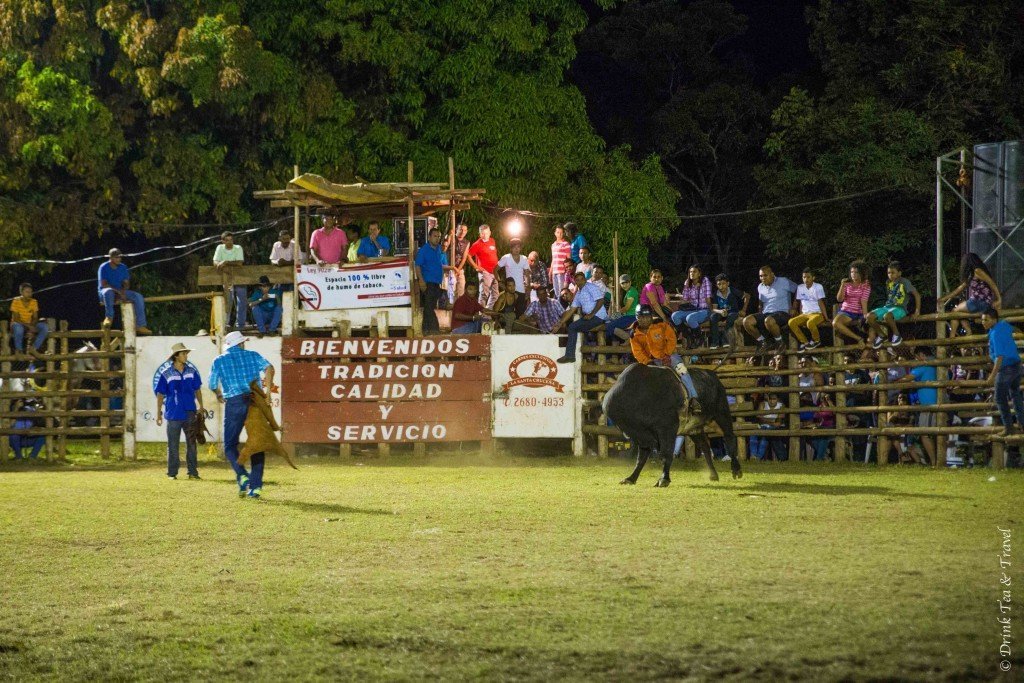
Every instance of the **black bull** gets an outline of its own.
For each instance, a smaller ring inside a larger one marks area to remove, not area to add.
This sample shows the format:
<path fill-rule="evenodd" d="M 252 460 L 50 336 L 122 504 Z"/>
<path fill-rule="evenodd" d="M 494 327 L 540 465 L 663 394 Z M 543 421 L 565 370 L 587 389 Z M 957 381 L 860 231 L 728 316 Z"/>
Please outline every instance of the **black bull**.
<path fill-rule="evenodd" d="M 676 373 L 668 368 L 633 364 L 625 369 L 605 396 L 602 405 L 605 416 L 631 440 L 637 457 L 636 469 L 620 483 L 634 485 L 653 449 L 664 458 L 663 474 L 655 486 L 663 487 L 669 485 L 675 438 L 678 433 L 690 436 L 707 463 L 712 481 L 718 480 L 709 442 L 705 433 L 705 427 L 708 422 L 715 422 L 723 432 L 734 478 L 742 477 L 737 448 L 737 442 L 724 386 L 714 372 L 698 369 L 690 370 L 703 410 L 702 414 L 693 416 L 685 415 L 680 427 L 680 412 L 684 406 L 684 391 Z"/>

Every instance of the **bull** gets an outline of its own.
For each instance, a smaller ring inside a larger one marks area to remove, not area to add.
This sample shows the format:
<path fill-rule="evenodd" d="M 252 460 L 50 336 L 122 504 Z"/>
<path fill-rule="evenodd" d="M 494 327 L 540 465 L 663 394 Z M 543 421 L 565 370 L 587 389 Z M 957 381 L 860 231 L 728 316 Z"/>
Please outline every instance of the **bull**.
<path fill-rule="evenodd" d="M 742 476 L 731 415 L 724 386 L 714 372 L 695 368 L 690 371 L 703 410 L 698 414 L 682 413 L 686 400 L 678 377 L 671 368 L 634 364 L 626 368 L 606 394 L 602 403 L 604 413 L 631 441 L 636 454 L 636 468 L 621 484 L 634 484 L 653 450 L 664 457 L 663 473 L 655 486 L 664 487 L 670 485 L 670 473 L 676 434 L 690 436 L 705 459 L 712 481 L 719 480 L 705 428 L 709 422 L 715 422 L 723 433 L 734 479 Z"/>

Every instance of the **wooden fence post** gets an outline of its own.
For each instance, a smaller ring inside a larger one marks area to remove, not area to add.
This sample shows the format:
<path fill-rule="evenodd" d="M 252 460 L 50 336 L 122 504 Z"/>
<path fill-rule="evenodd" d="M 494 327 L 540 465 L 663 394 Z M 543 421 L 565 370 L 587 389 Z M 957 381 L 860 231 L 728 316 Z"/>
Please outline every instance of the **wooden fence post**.
<path fill-rule="evenodd" d="M 9 356 L 12 350 L 11 345 L 10 333 L 8 320 L 0 320 L 0 356 Z M 11 369 L 11 365 L 9 361 L 0 362 L 0 372 L 5 380 L 3 384 L 2 391 L 10 391 L 9 381 L 6 378 Z M 9 445 L 7 436 L 0 436 L 0 460 L 6 462 L 9 456 Z M 6 413 L 10 411 L 11 403 L 9 399 L 0 397 L 0 412 Z M 6 427 L 7 423 L 12 421 L 5 418 L 0 418 L 0 428 Z"/>
<path fill-rule="evenodd" d="M 123 424 L 122 458 L 136 459 L 136 404 L 137 338 L 135 330 L 134 309 L 130 304 L 122 304 L 122 318 L 124 322 L 123 371 Z"/>
<path fill-rule="evenodd" d="M 846 437 L 837 436 L 834 441 L 834 454 L 835 462 L 847 461 L 848 449 L 848 441 Z M 834 345 L 837 350 L 833 356 L 833 363 L 837 366 L 845 367 L 843 360 L 843 349 L 844 343 L 840 335 L 836 334 L 834 340 Z M 845 407 L 846 397 L 844 392 L 836 392 L 833 402 L 835 408 Z M 835 380 L 836 386 L 844 386 L 845 382 L 844 369 L 835 373 Z M 846 427 L 846 416 L 836 411 L 836 428 Z M 841 420 L 843 424 L 839 425 Z"/>
<path fill-rule="evenodd" d="M 66 357 L 61 360 L 60 366 L 63 377 L 58 387 L 63 391 L 70 391 L 70 370 L 73 364 L 67 357 L 69 353 L 69 341 L 66 335 L 69 326 L 65 319 L 59 322 L 59 330 L 62 335 L 60 339 L 60 354 Z M 67 435 L 64 431 L 58 438 L 58 455 L 62 460 L 67 458 Z M 66 411 L 74 408 L 74 398 L 66 395 L 60 403 Z M 68 414 L 65 418 L 65 426 L 71 426 L 72 415 Z"/>
<path fill-rule="evenodd" d="M 798 436 L 790 436 L 788 442 L 789 457 L 799 462 L 804 454 L 801 451 L 802 438 Z M 794 353 L 797 341 L 795 335 L 789 334 L 788 347 L 791 353 L 787 354 L 787 367 L 791 370 L 797 370 L 799 361 L 798 356 Z M 789 413 L 787 421 L 790 430 L 799 430 L 801 426 L 799 413 Z M 800 392 L 790 392 L 787 401 L 789 408 L 796 409 L 800 407 Z M 787 386 L 791 386 L 794 378 L 798 381 L 799 375 L 787 375 L 786 380 Z"/>
<path fill-rule="evenodd" d="M 54 337 L 49 336 L 46 341 L 46 348 L 48 357 L 45 363 L 45 371 L 49 374 L 55 373 L 56 367 L 56 363 L 51 359 L 55 352 L 56 346 Z M 54 439 L 53 435 L 48 433 L 45 437 L 45 452 L 47 460 L 52 460 L 54 451 Z M 55 399 L 51 397 L 46 397 L 43 401 L 44 409 L 48 412 L 54 411 L 54 403 Z M 47 385 L 50 389 L 59 388 L 59 382 L 52 377 L 47 379 Z M 56 424 L 55 418 L 49 416 L 45 422 L 47 429 L 53 429 Z M 56 321 L 49 317 L 46 322 L 50 331 L 57 329 Z M 26 351 L 29 349 L 26 343 Z"/>
<path fill-rule="evenodd" d="M 937 392 L 937 406 L 938 410 L 935 414 L 935 426 L 944 428 L 948 423 L 948 415 L 940 408 L 948 402 L 948 393 L 946 387 L 938 387 Z M 935 454 L 933 468 L 944 467 L 946 462 L 946 455 L 949 437 L 944 435 L 935 436 Z M 936 335 L 936 340 L 942 340 L 946 338 L 947 327 L 945 321 L 937 319 L 935 323 Z M 945 359 L 947 355 L 947 347 L 941 343 L 936 346 L 935 353 L 936 359 Z M 935 369 L 944 371 L 943 377 L 948 379 L 948 367 L 937 365 Z"/>

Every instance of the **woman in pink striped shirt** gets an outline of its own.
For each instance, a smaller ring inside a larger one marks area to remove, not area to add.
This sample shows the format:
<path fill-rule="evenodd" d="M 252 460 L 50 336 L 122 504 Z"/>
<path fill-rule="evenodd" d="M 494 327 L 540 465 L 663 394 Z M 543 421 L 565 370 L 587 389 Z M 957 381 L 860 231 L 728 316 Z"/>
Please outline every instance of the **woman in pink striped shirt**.
<path fill-rule="evenodd" d="M 866 264 L 859 260 L 851 263 L 849 267 L 850 277 L 842 279 L 835 299 L 841 303 L 839 311 L 833 320 L 834 332 L 855 342 L 860 346 L 865 346 L 864 338 L 852 330 L 851 326 L 861 324 L 868 312 L 868 301 L 872 287 L 866 278 Z"/>
<path fill-rule="evenodd" d="M 560 293 L 564 287 L 571 283 L 573 273 L 565 270 L 564 261 L 571 256 L 571 244 L 565 238 L 565 233 L 562 225 L 557 225 L 554 229 L 555 239 L 551 246 L 551 258 L 549 272 L 551 282 L 556 293 Z"/>

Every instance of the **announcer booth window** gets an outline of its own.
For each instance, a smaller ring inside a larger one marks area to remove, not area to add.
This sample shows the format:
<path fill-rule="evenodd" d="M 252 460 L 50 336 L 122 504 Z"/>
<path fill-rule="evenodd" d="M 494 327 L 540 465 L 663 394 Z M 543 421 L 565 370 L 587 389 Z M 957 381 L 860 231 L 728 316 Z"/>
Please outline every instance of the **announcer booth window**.
<path fill-rule="evenodd" d="M 394 253 L 396 255 L 409 255 L 408 224 L 408 218 L 395 218 L 393 222 L 393 237 Z M 429 231 L 438 227 L 437 217 L 422 217 L 413 219 L 414 230 L 414 236 L 417 250 L 425 245 Z"/>

